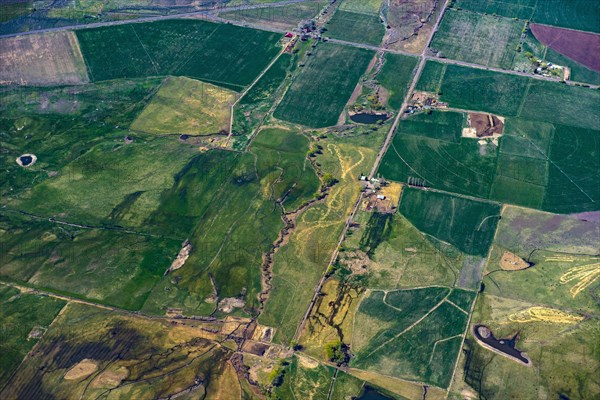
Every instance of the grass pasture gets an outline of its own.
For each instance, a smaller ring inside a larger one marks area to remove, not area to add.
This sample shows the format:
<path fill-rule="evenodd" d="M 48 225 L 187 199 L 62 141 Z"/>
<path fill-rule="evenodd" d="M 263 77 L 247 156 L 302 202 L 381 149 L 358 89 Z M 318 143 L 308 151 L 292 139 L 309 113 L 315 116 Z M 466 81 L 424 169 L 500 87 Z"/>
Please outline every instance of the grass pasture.
<path fill-rule="evenodd" d="M 381 0 L 343 0 L 339 7 L 340 10 L 350 12 L 368 14 L 374 15 L 378 15 L 382 4 Z"/>
<path fill-rule="evenodd" d="M 280 129 L 265 129 L 259 133 L 248 153 L 214 151 L 207 153 L 190 172 L 191 181 L 170 192 L 164 199 L 165 208 L 176 214 L 180 195 L 197 190 L 197 194 L 189 197 L 190 206 L 202 213 L 189 235 L 189 239 L 194 249 L 184 267 L 165 277 L 151 294 L 144 308 L 152 313 L 163 313 L 166 307 L 181 307 L 187 315 L 205 315 L 213 312 L 217 304 L 205 300 L 214 294 L 211 275 L 219 298 L 241 297 L 246 301 L 246 311 L 252 314 L 258 305 L 257 295 L 261 288 L 261 273 L 262 255 L 270 249 L 283 225 L 281 217 L 282 205 L 288 211 L 292 211 L 311 198 L 318 189 L 319 181 L 312 167 L 305 157 L 308 149 L 308 140 L 297 132 Z M 215 167 L 205 171 L 202 166 L 208 162 Z M 281 205 L 276 202 L 287 194 Z"/>
<path fill-rule="evenodd" d="M 419 289 L 384 292 L 380 291 L 369 292 L 362 301 L 357 314 L 352 348 L 355 353 L 355 358 L 352 362 L 351 366 L 372 371 L 378 371 L 395 377 L 427 383 L 444 388 L 449 385 L 454 364 L 458 356 L 463 333 L 466 327 L 468 314 L 445 300 L 450 296 L 450 289 L 437 287 Z"/>
<path fill-rule="evenodd" d="M 135 131 L 156 134 L 172 134 L 207 135 L 227 132 L 229 127 L 231 108 L 235 100 L 236 94 L 229 90 L 210 84 L 183 77 L 170 77 L 165 80 L 152 100 L 134 122 L 130 128 Z"/>
<path fill-rule="evenodd" d="M 0 83 L 5 84 L 14 84 L 34 86 L 67 85 L 82 84 L 89 81 L 86 69 L 75 33 L 66 31 L 20 36 L 0 39 Z"/>
<path fill-rule="evenodd" d="M 477 344 L 469 331 L 451 390 L 449 398 L 455 400 L 464 398 L 467 392 L 470 397 L 501 398 L 537 398 L 541 392 L 551 397 L 582 398 L 595 398 L 600 394 L 600 385 L 595 372 L 599 365 L 597 344 L 600 337 L 597 316 L 574 324 L 556 321 L 528 321 L 514 317 L 535 306 L 539 306 L 541 299 L 531 303 L 485 294 L 479 297 L 472 320 L 473 324 L 483 324 L 489 327 L 496 338 L 511 338 L 518 332 L 519 338 L 515 346 L 521 351 L 525 351 L 532 362 L 530 367 L 526 367 L 488 350 Z M 556 311 L 564 315 L 563 310 Z M 578 313 L 568 312 L 574 316 Z"/>
<path fill-rule="evenodd" d="M 259 319 L 259 323 L 276 328 L 274 341 L 287 344 L 292 339 L 313 295 L 315 287 L 324 273 L 333 253 L 338 245 L 338 238 L 361 190 L 358 179 L 361 172 L 369 168 L 375 160 L 377 149 L 383 141 L 383 132 L 361 135 L 350 137 L 325 139 L 319 142 L 323 147 L 323 153 L 317 156 L 316 161 L 321 164 L 322 172 L 331 174 L 340 181 L 332 187 L 329 194 L 323 201 L 312 206 L 299 216 L 296 227 L 287 245 L 280 248 L 274 257 L 273 290 L 264 310 Z"/>
<path fill-rule="evenodd" d="M 600 33 L 600 24 L 598 24 L 598 17 L 600 14 L 600 5 L 596 2 L 590 2 L 586 0 L 574 0 L 564 3 L 559 0 L 548 0 L 546 1 L 538 1 L 533 17 L 533 21 L 537 23 L 557 26 L 566 28 Z"/>
<path fill-rule="evenodd" d="M 120 78 L 170 75 L 185 76 L 201 80 L 238 91 L 252 82 L 278 53 L 277 43 L 280 38 L 280 34 L 245 28 L 229 24 L 216 24 L 211 22 L 188 19 L 179 19 L 137 24 L 129 24 L 81 30 L 76 31 L 92 82 Z M 228 51 L 223 51 L 223 46 L 227 46 Z"/>
<path fill-rule="evenodd" d="M 448 242 L 467 254 L 486 256 L 492 242 L 500 215 L 500 205 L 476 201 L 441 193 L 431 192 L 405 187 L 400 206 L 400 212 L 420 230 L 444 242 Z"/>
<path fill-rule="evenodd" d="M 78 304 L 69 304 L 38 344 L 36 355 L 23 364 L 1 394 L 3 398 L 54 398 L 73 399 L 103 396 L 108 392 L 117 397 L 144 399 L 152 399 L 174 395 L 195 385 L 200 378 L 202 384 L 193 391 L 201 395 L 218 392 L 235 394 L 230 387 L 240 387 L 235 374 L 228 373 L 230 350 L 211 340 L 211 334 L 203 331 L 200 327 L 176 325 L 161 321 L 120 314 Z M 239 391 L 229 399 L 234 399 L 242 397 Z M 82 369 L 76 374 L 75 366 Z"/>
<path fill-rule="evenodd" d="M 322 365 L 313 360 L 301 355 L 297 355 L 292 357 L 288 365 L 284 368 L 282 384 L 275 389 L 273 394 L 275 398 L 288 399 L 301 398 L 311 400 L 315 400 L 327 398 L 332 382 L 334 371 L 332 367 Z"/>
<path fill-rule="evenodd" d="M 380 45 L 385 33 L 385 28 L 378 15 L 367 14 L 344 11 L 340 9 L 336 11 L 334 15 L 326 26 L 327 30 L 323 35 L 336 39 L 352 42 L 368 44 L 377 46 Z"/>
<path fill-rule="evenodd" d="M 40 296 L 30 293 L 22 292 L 18 289 L 7 286 L 0 285 L 0 321 L 2 328 L 0 347 L 2 354 L 0 358 L 0 388 L 4 386 L 27 354 L 39 339 L 35 337 L 29 337 L 30 333 L 38 332 L 42 335 L 65 304 L 66 302 L 52 298 Z"/>
<path fill-rule="evenodd" d="M 298 74 L 274 113 L 275 118 L 315 128 L 335 125 L 354 89 L 360 77 L 365 71 L 370 61 L 374 55 L 373 51 L 358 48 L 327 43 L 320 43 L 314 52 Z"/>
<path fill-rule="evenodd" d="M 448 64 L 438 62 L 434 61 L 428 60 L 425 65 L 422 72 L 418 82 L 417 83 L 415 89 L 419 91 L 423 91 L 428 92 L 437 93 L 441 91 L 441 84 L 443 80 L 446 69 Z"/>
<path fill-rule="evenodd" d="M 438 30 L 435 35 L 430 47 L 443 53 L 445 57 L 462 61 L 506 69 L 512 69 L 514 59 L 517 53 L 516 49 L 519 43 L 524 23 L 507 18 L 491 16 L 465 11 L 458 11 L 451 9 L 446 11 Z"/>

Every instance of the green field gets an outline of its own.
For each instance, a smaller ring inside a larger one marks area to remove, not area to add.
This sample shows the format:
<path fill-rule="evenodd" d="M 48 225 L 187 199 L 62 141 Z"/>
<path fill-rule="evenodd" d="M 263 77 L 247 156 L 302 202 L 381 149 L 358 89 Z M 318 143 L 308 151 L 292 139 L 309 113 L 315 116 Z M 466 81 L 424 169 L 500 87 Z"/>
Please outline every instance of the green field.
<path fill-rule="evenodd" d="M 385 33 L 385 28 L 378 15 L 374 15 L 338 10 L 331 19 L 326 26 L 327 30 L 324 34 L 325 36 L 350 42 L 369 44 L 379 46 Z"/>
<path fill-rule="evenodd" d="M 360 77 L 365 71 L 371 59 L 375 55 L 373 51 L 358 48 L 327 43 L 318 44 L 316 49 L 297 75 L 283 99 L 275 111 L 274 116 L 279 119 L 315 128 L 330 126 L 336 124 Z"/>
<path fill-rule="evenodd" d="M 398 110 L 402 105 L 412 78 L 417 62 L 416 58 L 398 54 L 390 53 L 386 53 L 384 65 L 379 73 L 376 77 L 377 81 L 384 87 L 388 94 L 388 105 L 395 110 Z"/>
<path fill-rule="evenodd" d="M 449 191 L 483 198 L 487 198 L 493 181 L 496 168 L 497 147 L 492 145 L 480 145 L 476 140 L 460 138 L 464 115 L 459 113 L 437 111 L 430 114 L 419 114 L 401 121 L 393 141 L 380 166 L 379 173 L 389 179 L 435 187 Z"/>
<path fill-rule="evenodd" d="M 454 65 L 448 65 L 441 84 L 441 100 L 449 103 L 453 107 L 470 110 L 491 112 L 503 116 L 516 116 L 530 79 L 524 77 Z"/>
<path fill-rule="evenodd" d="M 283 371 L 282 384 L 274 389 L 274 398 L 289 399 L 300 398 L 312 400 L 327 398 L 331 384 L 334 372 L 334 368 L 327 366 L 323 366 L 313 361 L 301 361 L 300 357 L 305 356 L 293 356 Z"/>
<path fill-rule="evenodd" d="M 438 62 L 434 61 L 428 60 L 416 85 L 415 89 L 419 91 L 424 91 L 429 92 L 436 93 L 440 92 L 442 83 L 448 64 Z"/>
<path fill-rule="evenodd" d="M 589 31 L 596 33 L 600 33 L 600 24 L 598 24 L 598 18 L 600 14 L 600 4 L 596 2 L 591 2 L 587 0 L 571 0 L 566 3 L 559 0 L 549 0 L 545 1 L 538 1 L 536 7 L 533 17 L 533 22 L 580 30 Z"/>
<path fill-rule="evenodd" d="M 0 321 L 2 328 L 0 344 L 0 351 L 2 355 L 0 359 L 0 389 L 4 386 L 20 364 L 25 356 L 37 342 L 37 338 L 28 338 L 29 334 L 34 332 L 34 327 L 42 335 L 65 304 L 65 301 L 24 292 L 14 288 L 2 285 L 0 289 Z"/>
<path fill-rule="evenodd" d="M 131 130 L 149 133 L 162 134 L 208 135 L 228 132 L 231 112 L 231 107 L 235 100 L 235 93 L 217 86 L 183 77 L 171 78 L 165 79 L 157 93 L 131 126 Z"/>
<path fill-rule="evenodd" d="M 286 29 L 292 29 L 296 28 L 299 22 L 312 18 L 319 14 L 323 7 L 329 3 L 327 0 L 312 0 L 304 2 L 288 4 L 284 6 L 231 11 L 219 13 L 219 17 L 234 21 L 242 21 L 248 23 L 264 23 L 274 27 Z"/>
<path fill-rule="evenodd" d="M 468 314 L 445 300 L 450 296 L 450 289 L 437 287 L 419 289 L 384 292 L 374 291 L 367 294 L 360 304 L 356 317 L 352 348 L 355 353 L 355 358 L 352 362 L 352 366 L 372 371 L 385 372 L 385 374 L 405 379 L 428 383 L 444 388 L 449 385 L 454 364 L 458 356 L 463 334 L 466 327 Z"/>
<path fill-rule="evenodd" d="M 500 205 L 475 201 L 440 193 L 432 192 L 409 188 L 405 188 L 400 206 L 400 212 L 420 230 L 444 242 L 448 242 L 467 254 L 486 256 L 492 242 L 500 215 Z"/>
<path fill-rule="evenodd" d="M 252 82 L 276 55 L 278 50 L 276 45 L 280 34 L 239 27 L 227 24 L 217 24 L 204 21 L 179 19 L 138 24 L 131 24 L 80 30 L 76 31 L 91 80 L 96 81 L 123 78 L 169 75 L 179 75 L 201 80 L 238 91 Z M 228 51 L 223 51 L 223 46 L 227 46 Z"/>
<path fill-rule="evenodd" d="M 430 47 L 441 52 L 448 58 L 487 66 L 508 69 L 512 68 L 524 23 L 507 18 L 489 16 L 466 11 L 457 11 L 452 9 L 445 12 L 443 19 L 435 35 Z"/>
<path fill-rule="evenodd" d="M 526 20 L 530 19 L 533 14 L 535 8 L 538 1 L 534 0 L 496 0 L 492 1 L 482 0 L 458 0 L 455 2 L 456 8 L 460 8 L 484 14 L 499 15 L 504 17 L 515 18 Z"/>

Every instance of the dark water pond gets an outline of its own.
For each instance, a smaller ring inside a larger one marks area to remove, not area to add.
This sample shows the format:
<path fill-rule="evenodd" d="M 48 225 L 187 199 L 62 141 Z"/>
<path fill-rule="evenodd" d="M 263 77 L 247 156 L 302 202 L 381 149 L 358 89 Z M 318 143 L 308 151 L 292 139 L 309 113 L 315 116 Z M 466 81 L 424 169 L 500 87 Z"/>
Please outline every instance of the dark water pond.
<path fill-rule="evenodd" d="M 392 398 L 385 395 L 384 395 L 372 387 L 366 386 L 361 396 L 356 399 L 359 400 L 393 400 Z"/>
<path fill-rule="evenodd" d="M 27 156 L 22 156 L 20 157 L 20 161 L 24 167 L 32 163 L 33 159 L 31 156 L 25 155 Z"/>
<path fill-rule="evenodd" d="M 380 114 L 360 113 L 356 113 L 358 114 L 351 115 L 350 118 L 353 122 L 364 124 L 374 124 L 380 121 L 384 121 L 389 118 L 389 114 Z"/>

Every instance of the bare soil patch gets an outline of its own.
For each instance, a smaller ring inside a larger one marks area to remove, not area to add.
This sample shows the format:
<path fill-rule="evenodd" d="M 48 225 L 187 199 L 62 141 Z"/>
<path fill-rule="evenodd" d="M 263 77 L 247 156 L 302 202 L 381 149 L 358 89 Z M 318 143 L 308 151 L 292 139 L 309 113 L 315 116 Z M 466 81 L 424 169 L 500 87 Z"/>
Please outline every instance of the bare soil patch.
<path fill-rule="evenodd" d="M 477 138 L 492 137 L 497 137 L 503 135 L 504 123 L 503 118 L 494 115 L 482 113 L 469 113 L 469 120 L 470 128 L 475 129 L 475 135 Z"/>
<path fill-rule="evenodd" d="M 388 30 L 385 39 L 385 45 L 393 49 L 405 51 L 416 54 L 420 53 L 426 45 L 427 39 L 435 22 L 435 17 L 441 6 L 441 0 L 392 0 L 389 4 L 387 15 Z"/>
<path fill-rule="evenodd" d="M 500 265 L 503 270 L 510 271 L 522 270 L 529 267 L 531 265 L 517 255 L 507 251 L 505 251 L 502 256 L 500 261 Z"/>
<path fill-rule="evenodd" d="M 96 362 L 92 360 L 88 359 L 84 359 L 78 363 L 68 370 L 64 377 L 65 380 L 76 380 L 86 378 L 96 371 L 98 367 Z"/>
<path fill-rule="evenodd" d="M 125 367 L 120 367 L 114 371 L 107 371 L 103 372 L 94 379 L 92 383 L 92 387 L 98 387 L 113 388 L 119 386 L 123 380 L 129 376 L 129 370 Z"/>
<path fill-rule="evenodd" d="M 62 84 L 81 84 L 89 82 L 86 67 L 74 32 L 53 32 L 42 34 L 34 34 L 0 39 L 0 84 L 13 84 L 38 86 Z"/>
<path fill-rule="evenodd" d="M 531 31 L 540 42 L 556 51 L 597 72 L 600 72 L 600 35 L 587 32 L 578 31 L 530 23 Z"/>

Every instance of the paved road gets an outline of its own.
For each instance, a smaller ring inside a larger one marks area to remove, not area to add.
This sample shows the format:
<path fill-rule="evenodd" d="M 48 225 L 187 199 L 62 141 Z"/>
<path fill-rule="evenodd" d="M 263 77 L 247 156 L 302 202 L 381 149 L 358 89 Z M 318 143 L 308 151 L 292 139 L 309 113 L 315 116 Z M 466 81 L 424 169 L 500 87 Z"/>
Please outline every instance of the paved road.
<path fill-rule="evenodd" d="M 205 16 L 209 19 L 217 20 L 216 13 L 234 11 L 241 11 L 254 9 L 276 7 L 305 2 L 309 0 L 285 0 L 280 2 L 237 6 L 231 7 L 226 7 L 178 14 L 143 17 L 127 20 L 111 21 L 99 22 L 87 24 L 80 24 L 34 30 L 26 32 L 15 33 L 0 35 L 1 38 L 21 36 L 41 33 L 83 29 L 110 26 L 159 21 L 164 20 L 195 17 Z M 264 25 L 261 29 L 265 29 Z"/>

